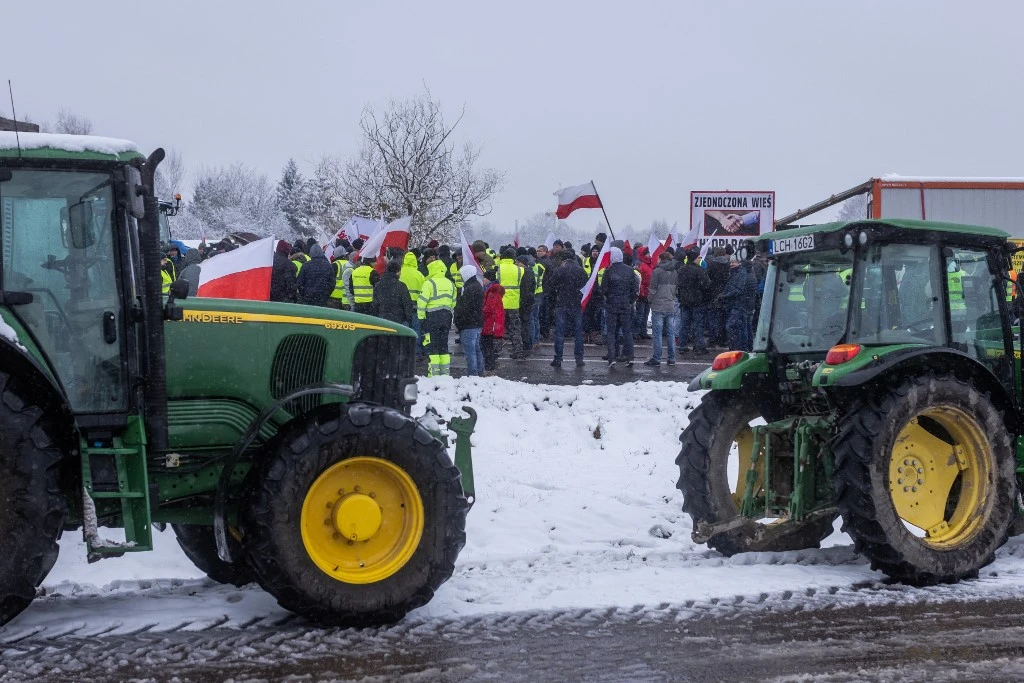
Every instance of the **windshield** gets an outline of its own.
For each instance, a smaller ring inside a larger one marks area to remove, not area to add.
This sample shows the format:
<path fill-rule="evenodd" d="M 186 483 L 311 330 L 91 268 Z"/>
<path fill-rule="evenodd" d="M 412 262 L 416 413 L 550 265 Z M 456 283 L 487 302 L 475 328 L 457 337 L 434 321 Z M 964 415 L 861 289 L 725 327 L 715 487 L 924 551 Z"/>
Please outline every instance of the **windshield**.
<path fill-rule="evenodd" d="M 805 252 L 779 258 L 776 263 L 771 314 L 771 342 L 780 353 L 824 352 L 840 341 L 845 332 L 849 297 L 850 279 L 853 269 L 853 252 L 842 254 L 837 250 Z M 764 336 L 759 329 L 758 338 Z"/>
<path fill-rule="evenodd" d="M 944 325 L 945 316 L 937 245 L 891 244 L 877 244 L 870 247 L 857 264 L 858 302 L 852 318 L 849 341 L 862 344 L 945 343 Z"/>
<path fill-rule="evenodd" d="M 103 412 L 121 409 L 125 401 L 120 339 L 120 301 L 115 260 L 112 179 L 110 173 L 43 170 L 14 170 L 12 180 L 0 183 L 0 230 L 2 237 L 2 289 L 32 293 L 32 302 L 12 310 L 30 331 L 55 369 L 75 412 Z"/>
<path fill-rule="evenodd" d="M 159 231 L 161 244 L 170 244 L 171 240 L 171 235 L 168 216 L 166 211 L 162 207 L 159 213 Z"/>

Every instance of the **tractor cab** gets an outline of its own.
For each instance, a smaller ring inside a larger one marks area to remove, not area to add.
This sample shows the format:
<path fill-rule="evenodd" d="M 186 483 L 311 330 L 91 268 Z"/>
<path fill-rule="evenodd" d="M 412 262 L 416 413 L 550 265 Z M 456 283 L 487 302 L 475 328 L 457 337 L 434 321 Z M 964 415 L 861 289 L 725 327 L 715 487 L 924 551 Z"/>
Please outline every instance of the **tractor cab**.
<path fill-rule="evenodd" d="M 694 388 L 713 388 L 725 381 L 722 372 L 753 358 L 766 359 L 781 379 L 793 380 L 798 373 L 806 389 L 859 382 L 878 368 L 881 355 L 889 360 L 939 351 L 948 363 L 965 363 L 996 381 L 1009 395 L 1014 392 L 1012 334 L 1007 292 L 1008 256 L 1006 234 L 994 229 L 900 220 L 860 222 L 814 226 L 776 232 L 748 243 L 741 251 L 748 258 L 759 252 L 769 257 L 763 299 L 751 354 L 723 353 L 713 368 L 696 380 Z"/>

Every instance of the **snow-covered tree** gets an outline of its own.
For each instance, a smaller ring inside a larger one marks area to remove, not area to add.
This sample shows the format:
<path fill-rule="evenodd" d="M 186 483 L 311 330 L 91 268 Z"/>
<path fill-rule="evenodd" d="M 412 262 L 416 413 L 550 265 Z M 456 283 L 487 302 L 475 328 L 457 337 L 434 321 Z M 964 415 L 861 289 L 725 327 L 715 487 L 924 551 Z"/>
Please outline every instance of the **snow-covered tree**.
<path fill-rule="evenodd" d="M 867 218 L 867 208 L 868 196 L 865 192 L 864 194 L 856 195 L 846 200 L 841 205 L 837 217 L 837 221 L 846 221 L 859 220 Z"/>
<path fill-rule="evenodd" d="M 307 214 L 314 229 L 326 235 L 335 235 L 349 216 L 342 199 L 342 162 L 335 157 L 326 155 L 320 159 L 308 184 L 307 199 Z"/>
<path fill-rule="evenodd" d="M 273 187 L 266 176 L 238 162 L 230 167 L 221 167 L 201 170 L 197 178 L 193 192 L 193 199 L 189 206 L 189 211 L 206 226 L 210 237 L 237 231 L 245 231 L 264 236 L 275 235 L 279 237 L 292 236 L 294 233 L 278 206 Z"/>
<path fill-rule="evenodd" d="M 310 225 L 309 216 L 309 189 L 307 181 L 299 172 L 294 159 L 289 159 L 282 172 L 282 176 L 277 185 L 276 192 L 277 204 L 294 233 L 306 236 L 316 235 L 317 230 Z"/>
<path fill-rule="evenodd" d="M 389 220 L 405 215 L 413 215 L 411 244 L 419 244 L 434 238 L 451 242 L 457 228 L 470 217 L 487 215 L 491 210 L 491 199 L 503 186 L 504 174 L 494 169 L 479 169 L 480 147 L 468 141 L 457 148 L 452 136 L 463 114 L 450 126 L 445 122 L 440 103 L 427 92 L 408 100 L 391 102 L 381 110 L 368 106 L 363 112 L 360 123 L 364 139 L 359 153 L 345 165 L 342 175 L 342 201 L 351 212 L 373 217 L 383 212 Z"/>

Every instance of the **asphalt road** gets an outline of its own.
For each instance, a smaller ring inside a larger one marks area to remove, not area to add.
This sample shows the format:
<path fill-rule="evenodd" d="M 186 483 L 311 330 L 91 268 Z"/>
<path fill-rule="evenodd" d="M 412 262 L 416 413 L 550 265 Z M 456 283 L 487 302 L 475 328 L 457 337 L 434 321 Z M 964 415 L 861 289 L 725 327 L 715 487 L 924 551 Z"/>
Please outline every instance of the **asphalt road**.
<path fill-rule="evenodd" d="M 139 680 L 211 681 L 216 680 L 512 681 L 1016 681 L 1024 680 L 1024 597 L 961 601 L 947 597 L 936 602 L 846 604 L 843 599 L 810 601 L 800 596 L 750 605 L 708 605 L 697 616 L 683 607 L 659 610 L 579 610 L 571 612 L 514 614 L 436 623 L 401 623 L 393 627 L 364 631 L 315 629 L 292 622 L 279 628 L 221 629 L 199 633 L 141 633 L 120 637 L 30 639 L 10 644 L 0 658 L 0 680 Z"/>
<path fill-rule="evenodd" d="M 573 355 L 573 342 L 570 338 L 565 345 L 562 368 L 552 368 L 550 364 L 554 356 L 553 342 L 542 342 L 539 350 L 534 350 L 529 358 L 521 361 L 512 360 L 503 351 L 495 374 L 506 379 L 556 385 L 599 384 L 619 384 L 637 381 L 667 381 L 688 382 L 709 366 L 717 353 L 726 349 L 713 349 L 707 354 L 690 353 L 677 355 L 675 366 L 667 367 L 667 353 L 663 347 L 662 364 L 656 368 L 643 365 L 652 355 L 652 348 L 649 339 L 636 343 L 634 352 L 635 362 L 630 368 L 619 362 L 610 368 L 601 358 L 606 352 L 604 345 L 585 345 L 585 367 L 577 369 Z M 465 358 L 460 344 L 456 344 L 454 333 L 449 342 L 452 359 L 452 376 L 464 376 L 466 367 Z M 425 375 L 427 365 L 423 362 L 421 370 Z"/>

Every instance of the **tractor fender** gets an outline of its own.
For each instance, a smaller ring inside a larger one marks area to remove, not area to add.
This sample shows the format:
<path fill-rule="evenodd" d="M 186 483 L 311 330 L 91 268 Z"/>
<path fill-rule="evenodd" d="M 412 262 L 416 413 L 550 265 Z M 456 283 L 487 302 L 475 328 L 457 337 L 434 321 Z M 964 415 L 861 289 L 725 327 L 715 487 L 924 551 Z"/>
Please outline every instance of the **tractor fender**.
<path fill-rule="evenodd" d="M 40 362 L 15 341 L 0 336 L 0 370 L 9 375 L 24 379 L 24 385 L 30 389 L 30 395 L 23 397 L 47 411 L 64 416 L 66 419 L 57 421 L 69 426 L 67 436 L 72 436 L 74 423 L 63 390 L 53 381 L 52 376 Z M 76 441 L 72 438 L 71 443 Z"/>
<path fill-rule="evenodd" d="M 1015 423 L 1013 397 L 1001 380 L 987 367 L 975 358 L 959 350 L 942 347 L 914 347 L 896 350 L 882 356 L 863 367 L 837 378 L 829 387 L 837 389 L 848 388 L 858 388 L 879 381 L 891 384 L 898 381 L 899 376 L 910 374 L 920 374 L 924 367 L 930 371 L 949 371 L 955 375 L 975 382 L 981 390 L 991 396 L 994 404 L 1003 412 L 1008 422 Z"/>

